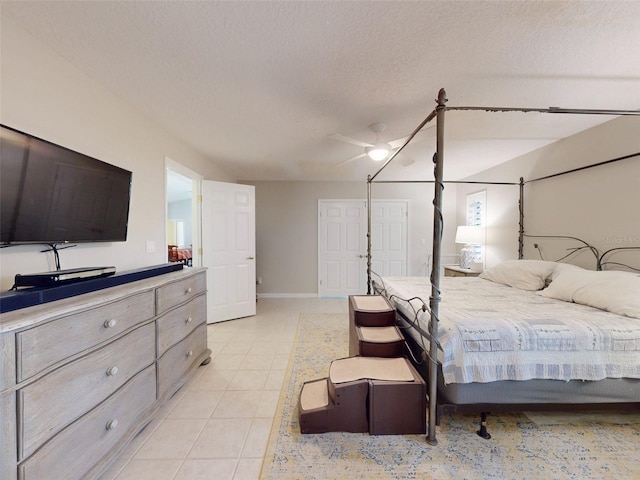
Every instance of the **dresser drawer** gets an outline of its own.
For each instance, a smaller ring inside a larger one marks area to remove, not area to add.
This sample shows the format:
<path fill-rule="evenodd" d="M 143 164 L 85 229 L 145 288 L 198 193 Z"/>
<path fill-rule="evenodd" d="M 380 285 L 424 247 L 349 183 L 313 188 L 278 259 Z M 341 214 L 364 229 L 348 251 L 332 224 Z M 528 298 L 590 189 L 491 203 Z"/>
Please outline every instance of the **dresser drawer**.
<path fill-rule="evenodd" d="M 121 442 L 125 440 L 125 435 L 132 436 L 137 422 L 142 427 L 142 415 L 154 405 L 156 394 L 155 366 L 151 365 L 132 379 L 112 396 L 85 416 L 68 427 L 46 444 L 34 455 L 19 466 L 20 480 L 62 479 L 69 480 L 82 478 L 96 464 Z"/>
<path fill-rule="evenodd" d="M 17 383 L 22 381 L 66 358 L 106 341 L 141 322 L 154 317 L 154 291 L 147 291 L 95 308 L 72 314 L 18 333 L 16 334 L 17 354 Z"/>
<path fill-rule="evenodd" d="M 25 458 L 30 455 L 43 443 L 57 432 L 104 400 L 144 368 L 152 364 L 155 358 L 155 330 L 153 322 L 136 329 L 110 344 L 55 370 L 18 391 L 18 422 L 21 440 L 18 445 L 19 459 Z"/>
<path fill-rule="evenodd" d="M 174 389 L 184 381 L 188 371 L 199 366 L 203 359 L 202 356 L 207 350 L 207 339 L 206 324 L 204 323 L 198 326 L 190 335 L 167 351 L 158 361 L 158 397 L 162 399 L 166 395 L 170 395 Z"/>
<path fill-rule="evenodd" d="M 0 479 L 5 480 L 16 480 L 16 469 L 15 467 L 17 459 L 15 437 L 16 439 L 16 426 L 14 421 L 16 409 L 16 396 L 14 392 L 8 393 L 0 393 Z"/>
<path fill-rule="evenodd" d="M 166 350 L 184 338 L 199 325 L 206 321 L 206 295 L 202 294 L 188 303 L 168 312 L 161 317 L 157 319 L 158 356 L 162 356 Z"/>
<path fill-rule="evenodd" d="M 206 280 L 205 271 L 184 279 L 163 285 L 156 290 L 156 314 L 159 315 L 179 304 L 183 303 L 196 296 L 206 291 Z"/>

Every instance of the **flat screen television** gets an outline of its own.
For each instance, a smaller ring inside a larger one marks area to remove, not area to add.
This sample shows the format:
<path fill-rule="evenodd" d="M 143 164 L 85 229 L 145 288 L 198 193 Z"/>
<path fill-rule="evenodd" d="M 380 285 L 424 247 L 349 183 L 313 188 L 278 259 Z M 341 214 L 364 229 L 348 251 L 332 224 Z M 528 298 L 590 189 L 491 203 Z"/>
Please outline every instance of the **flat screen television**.
<path fill-rule="evenodd" d="M 132 172 L 0 124 L 0 243 L 4 246 L 16 244 L 53 244 L 95 242 L 114 242 L 126 240 L 130 199 Z"/>

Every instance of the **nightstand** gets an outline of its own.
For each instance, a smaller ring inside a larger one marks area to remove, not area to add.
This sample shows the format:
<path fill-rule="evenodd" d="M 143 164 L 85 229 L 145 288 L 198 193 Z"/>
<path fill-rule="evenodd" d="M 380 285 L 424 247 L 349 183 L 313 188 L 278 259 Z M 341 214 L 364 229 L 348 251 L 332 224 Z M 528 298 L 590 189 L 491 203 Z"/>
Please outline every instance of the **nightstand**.
<path fill-rule="evenodd" d="M 444 275 L 451 277 L 476 277 L 482 273 L 481 271 L 461 268 L 461 267 L 453 265 L 444 266 Z"/>

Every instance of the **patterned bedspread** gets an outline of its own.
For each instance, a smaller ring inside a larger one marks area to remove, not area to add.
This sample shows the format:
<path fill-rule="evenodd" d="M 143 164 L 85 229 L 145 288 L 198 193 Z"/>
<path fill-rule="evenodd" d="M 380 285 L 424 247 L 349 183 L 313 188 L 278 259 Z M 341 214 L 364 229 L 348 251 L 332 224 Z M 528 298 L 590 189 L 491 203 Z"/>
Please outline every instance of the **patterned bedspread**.
<path fill-rule="evenodd" d="M 437 339 L 443 350 L 440 354 L 445 383 L 488 382 L 502 380 L 552 379 L 561 380 L 600 380 L 604 378 L 640 378 L 640 320 L 607 312 L 594 308 L 548 298 L 479 278 L 442 277 L 441 282 L 441 298 Z M 418 296 L 428 305 L 431 288 L 429 279 L 424 277 L 384 277 L 384 286 L 393 303 L 408 316 L 414 317 L 413 309 L 405 302 L 394 300 L 393 295 L 406 299 Z M 418 315 L 421 327 L 428 332 L 429 311 Z M 412 330 L 411 335 L 417 338 L 419 333 Z"/>

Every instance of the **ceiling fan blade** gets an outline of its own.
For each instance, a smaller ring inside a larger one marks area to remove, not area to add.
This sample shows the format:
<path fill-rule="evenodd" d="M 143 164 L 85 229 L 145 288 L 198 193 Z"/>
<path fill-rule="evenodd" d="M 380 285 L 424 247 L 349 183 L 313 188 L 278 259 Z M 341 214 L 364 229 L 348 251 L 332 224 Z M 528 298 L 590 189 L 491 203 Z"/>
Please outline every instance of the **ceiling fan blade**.
<path fill-rule="evenodd" d="M 406 142 L 410 135 L 407 135 L 407 136 L 394 140 L 387 142 L 393 149 L 397 148 L 401 146 Z M 416 136 L 421 135 L 427 132 L 435 126 L 435 124 L 434 124 L 423 127 L 416 135 Z"/>
<path fill-rule="evenodd" d="M 331 138 L 351 144 L 363 147 L 370 147 L 374 145 L 369 143 L 364 142 L 339 134 L 332 134 L 328 136 Z"/>
<path fill-rule="evenodd" d="M 343 165 L 359 159 L 367 156 L 366 153 L 362 153 L 362 154 L 357 155 L 348 159 L 335 164 L 334 166 L 341 166 Z"/>

